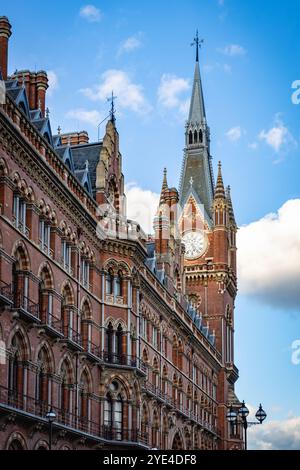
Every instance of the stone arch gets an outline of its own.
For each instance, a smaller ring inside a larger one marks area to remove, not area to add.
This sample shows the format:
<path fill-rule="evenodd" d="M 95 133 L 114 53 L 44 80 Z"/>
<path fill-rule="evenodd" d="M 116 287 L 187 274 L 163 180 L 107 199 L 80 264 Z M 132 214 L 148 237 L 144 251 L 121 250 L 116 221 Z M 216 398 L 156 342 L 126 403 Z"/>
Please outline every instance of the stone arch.
<path fill-rule="evenodd" d="M 177 430 L 174 435 L 173 439 L 172 440 L 172 444 L 171 449 L 174 450 L 183 450 L 185 449 L 184 444 L 184 440 L 182 434 L 180 430 Z"/>
<path fill-rule="evenodd" d="M 13 258 L 14 256 L 15 262 L 14 264 L 17 271 L 30 271 L 30 259 L 27 247 L 25 243 L 21 240 L 18 240 L 13 247 L 12 254 Z"/>
<path fill-rule="evenodd" d="M 38 272 L 38 276 L 41 281 L 43 284 L 44 289 L 54 289 L 54 279 L 52 270 L 50 264 L 47 262 L 45 262 L 40 265 Z"/>
<path fill-rule="evenodd" d="M 63 304 L 66 306 L 74 305 L 75 301 L 74 292 L 73 288 L 71 284 L 67 279 L 63 284 L 62 287 L 61 291 Z"/>
<path fill-rule="evenodd" d="M 9 437 L 7 441 L 6 448 L 8 450 L 27 450 L 27 446 L 26 441 L 23 435 L 19 432 L 13 432 Z"/>
<path fill-rule="evenodd" d="M 26 361 L 31 359 L 31 349 L 29 340 L 27 334 L 25 330 L 22 326 L 18 325 L 12 331 L 8 342 L 10 350 L 13 352 L 17 352 L 20 359 L 20 361 Z"/>
<path fill-rule="evenodd" d="M 67 384 L 73 384 L 74 382 L 74 369 L 72 361 L 69 355 L 67 354 L 62 357 L 62 358 L 60 362 L 58 370 L 59 370 L 59 375 L 63 382 L 63 379 L 65 379 Z"/>
<path fill-rule="evenodd" d="M 34 450 L 49 450 L 49 445 L 47 441 L 42 439 L 39 439 L 34 446 Z"/>
<path fill-rule="evenodd" d="M 81 309 L 82 319 L 88 320 L 87 319 L 92 319 L 92 306 L 89 297 L 84 297 L 81 302 L 81 306 L 80 311 Z"/>
<path fill-rule="evenodd" d="M 4 158 L 0 158 L 0 177 L 7 176 L 9 172 L 6 160 Z"/>
<path fill-rule="evenodd" d="M 87 366 L 84 366 L 80 374 L 80 379 L 79 381 L 80 387 L 85 388 L 86 393 L 92 393 L 93 389 L 93 381 L 92 376 L 90 370 Z"/>
<path fill-rule="evenodd" d="M 36 356 L 35 361 L 38 365 L 40 367 L 38 368 L 43 367 L 45 373 L 50 374 L 54 373 L 55 369 L 55 362 L 54 357 L 53 350 L 49 345 L 47 341 L 43 341 L 39 346 L 39 347 L 36 351 Z M 39 364 L 42 360 L 44 364 Z"/>

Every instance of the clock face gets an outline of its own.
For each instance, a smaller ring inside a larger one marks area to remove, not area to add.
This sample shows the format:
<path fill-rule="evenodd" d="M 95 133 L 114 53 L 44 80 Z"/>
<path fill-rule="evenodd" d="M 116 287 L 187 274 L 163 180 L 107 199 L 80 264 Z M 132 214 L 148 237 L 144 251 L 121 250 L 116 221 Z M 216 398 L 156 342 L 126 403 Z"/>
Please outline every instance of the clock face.
<path fill-rule="evenodd" d="M 205 240 L 204 235 L 202 232 L 196 231 L 191 231 L 186 233 L 185 233 L 183 237 L 183 241 L 185 245 L 185 257 L 188 259 L 194 259 L 200 256 L 203 252 L 205 248 Z"/>

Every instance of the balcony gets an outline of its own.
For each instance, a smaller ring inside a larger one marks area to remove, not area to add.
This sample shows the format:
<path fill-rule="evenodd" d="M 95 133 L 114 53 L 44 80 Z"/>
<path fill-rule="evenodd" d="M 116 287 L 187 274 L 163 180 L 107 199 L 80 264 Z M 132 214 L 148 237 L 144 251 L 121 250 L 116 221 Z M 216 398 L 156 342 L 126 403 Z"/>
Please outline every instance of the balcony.
<path fill-rule="evenodd" d="M 25 223 L 19 220 L 18 222 L 14 214 L 12 217 L 12 219 L 14 227 L 18 230 L 24 235 L 28 238 L 29 238 L 30 232 L 29 228 L 25 225 Z"/>
<path fill-rule="evenodd" d="M 24 320 L 31 321 L 40 322 L 39 308 L 39 304 L 33 301 L 28 297 L 22 294 L 24 293 L 21 292 L 17 292 L 17 293 L 13 295 L 14 300 L 14 304 L 13 308 L 17 310 L 20 317 L 24 319 Z"/>
<path fill-rule="evenodd" d="M 62 338 L 63 336 L 63 329 L 62 320 L 49 312 L 43 311 L 41 313 L 41 321 L 42 325 L 41 325 L 47 332 L 50 336 L 54 337 L 58 337 Z"/>
<path fill-rule="evenodd" d="M 108 441 L 115 444 L 124 446 L 129 445 L 139 446 L 143 448 L 147 448 L 147 433 L 143 433 L 136 429 L 118 428 L 103 425 L 84 417 L 75 414 L 52 405 L 52 410 L 56 413 L 56 418 L 53 427 L 57 429 L 66 429 L 70 432 L 78 435 L 79 432 L 99 443 L 104 443 Z M 13 390 L 0 386 L 0 413 L 11 413 L 13 410 L 16 415 L 19 414 L 22 418 L 26 417 L 27 421 L 37 422 L 38 421 L 47 425 L 46 415 L 50 408 L 50 404 L 37 400 L 33 397 L 26 395 L 22 395 Z"/>
<path fill-rule="evenodd" d="M 134 356 L 132 356 L 124 354 L 119 355 L 119 354 L 102 351 L 101 356 L 102 361 L 107 364 L 111 365 L 115 366 L 114 365 L 126 368 L 135 368 L 139 371 L 144 375 L 146 375 L 147 371 L 147 367 L 145 363 L 140 359 Z"/>
<path fill-rule="evenodd" d="M 100 346 L 98 346 L 91 341 L 90 340 L 84 341 L 83 339 L 83 344 L 84 352 L 89 358 L 89 359 L 93 361 L 98 362 L 101 360 L 101 351 Z"/>
<path fill-rule="evenodd" d="M 77 331 L 70 327 L 70 326 L 67 325 L 62 327 L 63 334 L 64 336 L 61 340 L 61 342 L 63 342 L 67 343 L 69 347 L 75 350 L 78 350 L 83 351 L 82 341 L 82 337 L 81 336 Z"/>
<path fill-rule="evenodd" d="M 42 242 L 42 240 L 39 240 L 39 245 L 40 249 L 52 259 L 53 259 L 54 255 L 54 253 L 52 249 L 47 244 Z"/>
<path fill-rule="evenodd" d="M 0 281 L 0 301 L 6 305 L 12 305 L 13 303 L 12 285 L 10 284 L 5 283 L 4 281 Z"/>

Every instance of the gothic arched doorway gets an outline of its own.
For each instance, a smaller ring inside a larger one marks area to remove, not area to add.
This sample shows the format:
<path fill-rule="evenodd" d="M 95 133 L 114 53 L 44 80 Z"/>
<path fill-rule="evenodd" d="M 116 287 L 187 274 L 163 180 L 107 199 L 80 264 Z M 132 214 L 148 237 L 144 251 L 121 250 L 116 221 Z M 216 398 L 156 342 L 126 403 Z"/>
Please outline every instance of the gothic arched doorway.
<path fill-rule="evenodd" d="M 178 431 L 173 438 L 172 450 L 183 450 L 184 448 L 182 439 L 179 433 Z"/>

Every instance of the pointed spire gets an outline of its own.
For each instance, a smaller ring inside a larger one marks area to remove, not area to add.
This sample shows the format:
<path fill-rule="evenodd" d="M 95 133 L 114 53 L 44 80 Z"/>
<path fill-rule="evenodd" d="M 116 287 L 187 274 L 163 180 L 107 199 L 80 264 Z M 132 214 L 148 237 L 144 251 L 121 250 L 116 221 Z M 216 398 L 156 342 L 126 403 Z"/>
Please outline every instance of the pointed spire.
<path fill-rule="evenodd" d="M 164 198 L 164 191 L 168 189 L 167 176 L 167 169 L 165 168 L 164 167 L 163 178 L 161 193 L 160 198 L 160 203 L 163 202 Z"/>
<path fill-rule="evenodd" d="M 196 36 L 192 44 L 192 45 L 196 44 L 196 60 L 194 76 L 192 95 L 189 113 L 188 122 L 199 123 L 203 122 L 206 118 L 204 102 L 202 86 L 199 65 L 199 49 L 204 41 L 199 39 L 197 30 Z"/>
<path fill-rule="evenodd" d="M 222 176 L 221 163 L 219 160 L 218 167 L 218 174 L 216 186 L 215 191 L 215 199 L 225 199 L 225 192 L 223 180 Z"/>
<path fill-rule="evenodd" d="M 228 185 L 226 189 L 226 197 L 228 205 L 228 209 L 229 217 L 230 221 L 235 225 L 236 223 L 233 208 L 231 196 L 231 189 L 229 185 Z"/>

